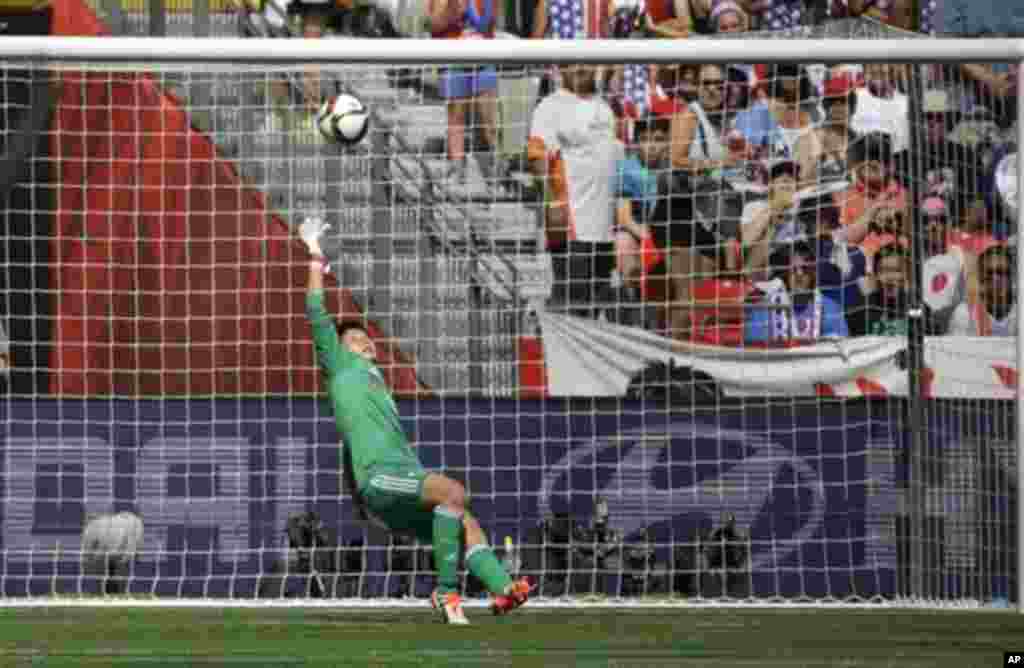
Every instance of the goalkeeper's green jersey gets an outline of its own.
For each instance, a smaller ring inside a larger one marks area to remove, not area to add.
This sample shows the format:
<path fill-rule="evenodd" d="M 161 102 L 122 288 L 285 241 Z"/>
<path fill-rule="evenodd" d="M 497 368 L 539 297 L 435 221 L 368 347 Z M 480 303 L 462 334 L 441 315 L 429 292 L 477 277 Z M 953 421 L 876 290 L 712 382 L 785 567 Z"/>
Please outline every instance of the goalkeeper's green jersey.
<path fill-rule="evenodd" d="M 361 356 L 351 352 L 339 339 L 334 320 L 324 306 L 324 290 L 310 290 L 307 294 L 307 316 L 311 322 L 314 342 L 319 366 L 326 376 L 328 393 L 334 412 L 336 426 L 351 459 L 353 477 L 360 490 L 366 481 L 366 472 L 374 465 L 384 463 L 414 464 L 420 466 L 401 424 L 397 408 L 381 372 L 375 364 Z"/>

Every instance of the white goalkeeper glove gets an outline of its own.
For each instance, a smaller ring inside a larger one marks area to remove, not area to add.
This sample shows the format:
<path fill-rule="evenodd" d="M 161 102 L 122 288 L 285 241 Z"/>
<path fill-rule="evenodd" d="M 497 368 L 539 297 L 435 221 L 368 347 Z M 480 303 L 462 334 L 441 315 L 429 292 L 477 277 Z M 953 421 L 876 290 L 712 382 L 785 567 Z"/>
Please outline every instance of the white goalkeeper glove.
<path fill-rule="evenodd" d="M 320 244 L 320 240 L 326 230 L 331 227 L 328 223 L 318 216 L 310 216 L 305 219 L 299 228 L 299 233 L 300 237 L 305 244 L 311 255 L 318 256 L 324 256 Z"/>

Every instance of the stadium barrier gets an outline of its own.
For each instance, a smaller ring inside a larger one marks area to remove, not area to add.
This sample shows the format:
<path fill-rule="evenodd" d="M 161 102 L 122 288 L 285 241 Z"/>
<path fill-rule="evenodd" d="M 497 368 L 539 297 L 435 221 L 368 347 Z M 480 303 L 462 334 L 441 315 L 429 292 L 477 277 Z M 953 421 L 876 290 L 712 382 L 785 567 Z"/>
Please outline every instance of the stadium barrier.
<path fill-rule="evenodd" d="M 648 411 L 644 402 L 594 404 L 551 400 L 542 402 L 421 401 L 406 424 L 424 464 L 465 482 L 473 509 L 498 547 L 511 537 L 523 572 L 540 583 L 542 598 L 591 595 L 699 601 L 720 598 L 755 601 L 895 602 L 907 597 L 896 575 L 909 566 L 907 459 L 909 439 L 900 417 L 906 407 L 895 402 L 829 403 L 813 414 L 785 405 L 707 410 L 687 415 Z M 1 406 L 3 471 L 0 591 L 6 597 L 73 596 L 99 593 L 98 580 L 81 571 L 79 539 L 87 514 L 132 508 L 144 519 L 145 537 L 135 562 L 123 575 L 126 594 L 157 597 L 254 599 L 275 576 L 270 566 L 289 555 L 284 530 L 291 515 L 311 510 L 318 514 L 344 554 L 329 599 L 428 597 L 433 581 L 420 545 L 392 541 L 356 522 L 350 499 L 342 494 L 339 452 L 331 423 L 315 400 L 125 401 L 65 401 L 11 402 Z M 941 458 L 941 478 L 928 482 L 929 515 L 940 540 L 926 547 L 937 603 L 1013 599 L 1013 530 L 1000 509 L 1015 507 L 1013 441 L 1004 425 L 951 415 L 935 405 L 929 447 Z M 740 581 L 725 591 L 694 582 L 708 567 L 681 561 L 679 550 L 691 545 L 726 513 L 749 530 L 749 558 L 738 567 Z M 593 538 L 595 498 L 606 502 L 608 538 Z M 298 571 L 274 596 L 302 597 L 304 581 Z M 553 524 L 560 520 L 578 529 L 556 542 Z M 646 567 L 630 566 L 629 552 L 650 551 Z M 32 410 L 36 424 L 10 419 Z M 585 557 L 595 549 L 604 550 L 603 558 Z M 409 552 L 402 567 L 395 552 Z M 995 406 L 979 406 L 981 417 Z"/>

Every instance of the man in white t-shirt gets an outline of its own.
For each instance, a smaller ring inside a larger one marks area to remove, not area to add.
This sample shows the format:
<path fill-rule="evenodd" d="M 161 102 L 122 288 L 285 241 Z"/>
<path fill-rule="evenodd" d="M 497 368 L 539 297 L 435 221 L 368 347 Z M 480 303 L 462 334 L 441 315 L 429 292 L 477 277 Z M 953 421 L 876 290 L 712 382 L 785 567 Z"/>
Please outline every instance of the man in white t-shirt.
<path fill-rule="evenodd" d="M 897 89 L 892 66 L 888 64 L 869 64 L 864 66 L 864 86 L 856 90 L 856 111 L 850 122 L 851 127 L 856 133 L 865 134 L 876 131 L 884 132 L 890 135 L 894 155 L 909 148 L 909 99 Z"/>
<path fill-rule="evenodd" d="M 544 181 L 547 198 L 545 209 L 545 234 L 554 274 L 552 302 L 570 301 L 576 314 L 596 317 L 598 310 L 586 305 L 607 298 L 611 273 L 614 267 L 613 232 L 618 199 L 615 188 L 618 162 L 625 156 L 624 147 L 616 137 L 616 119 L 609 105 L 597 93 L 597 70 L 593 66 L 571 65 L 562 67 L 563 87 L 543 100 L 534 111 L 528 146 L 530 172 Z"/>

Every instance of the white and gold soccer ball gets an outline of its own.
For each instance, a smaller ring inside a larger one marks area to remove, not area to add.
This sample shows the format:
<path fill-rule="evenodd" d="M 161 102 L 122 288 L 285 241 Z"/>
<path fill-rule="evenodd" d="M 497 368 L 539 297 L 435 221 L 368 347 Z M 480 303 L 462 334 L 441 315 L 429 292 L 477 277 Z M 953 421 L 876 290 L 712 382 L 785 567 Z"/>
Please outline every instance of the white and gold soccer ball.
<path fill-rule="evenodd" d="M 369 112 L 363 103 L 355 96 L 343 93 L 330 97 L 321 105 L 316 118 L 317 126 L 321 134 L 329 141 L 346 145 L 355 145 L 362 141 L 368 132 L 370 123 Z"/>

